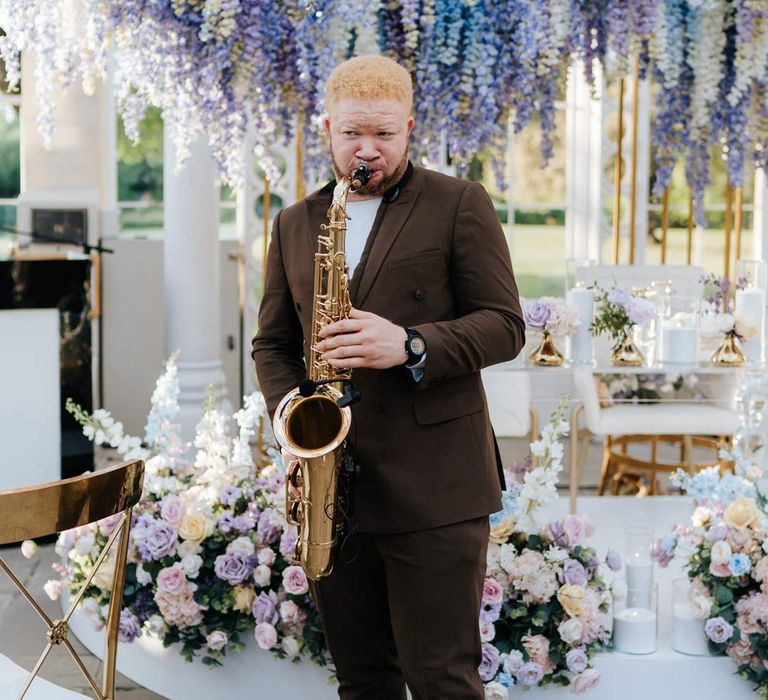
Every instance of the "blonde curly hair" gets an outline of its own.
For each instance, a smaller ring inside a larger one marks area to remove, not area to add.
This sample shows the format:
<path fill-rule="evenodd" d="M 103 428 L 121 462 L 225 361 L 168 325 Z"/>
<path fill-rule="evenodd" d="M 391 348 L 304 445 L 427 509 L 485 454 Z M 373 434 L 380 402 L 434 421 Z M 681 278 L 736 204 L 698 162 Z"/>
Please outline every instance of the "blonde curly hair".
<path fill-rule="evenodd" d="M 344 98 L 382 98 L 393 99 L 404 104 L 410 114 L 413 101 L 413 90 L 411 77 L 407 70 L 392 59 L 378 55 L 365 55 L 352 58 L 336 66 L 330 75 L 326 87 L 325 108 L 329 111 Z"/>

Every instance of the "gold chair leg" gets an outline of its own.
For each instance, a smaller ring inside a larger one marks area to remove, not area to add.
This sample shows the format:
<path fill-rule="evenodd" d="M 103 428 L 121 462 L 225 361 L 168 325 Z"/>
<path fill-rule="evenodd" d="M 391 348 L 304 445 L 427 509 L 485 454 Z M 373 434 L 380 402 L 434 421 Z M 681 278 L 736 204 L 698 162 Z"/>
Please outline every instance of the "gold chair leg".
<path fill-rule="evenodd" d="M 598 490 L 598 496 L 604 496 L 608 482 L 612 475 L 611 440 L 610 436 L 606 436 L 603 451 L 603 460 L 601 470 L 601 475 Z"/>
<path fill-rule="evenodd" d="M 576 510 L 578 491 L 580 485 L 582 462 L 579 458 L 579 439 L 580 435 L 579 422 L 580 416 L 584 409 L 583 404 L 579 403 L 573 409 L 571 416 L 570 427 L 571 434 L 570 441 L 570 459 L 571 463 L 570 474 L 570 513 L 575 514 Z M 584 430 L 585 434 L 588 435 L 588 431 Z"/>
<path fill-rule="evenodd" d="M 696 465 L 693 447 L 692 435 L 683 435 L 682 440 L 684 447 L 684 451 L 686 455 L 686 459 L 689 473 L 692 475 L 696 473 Z"/>

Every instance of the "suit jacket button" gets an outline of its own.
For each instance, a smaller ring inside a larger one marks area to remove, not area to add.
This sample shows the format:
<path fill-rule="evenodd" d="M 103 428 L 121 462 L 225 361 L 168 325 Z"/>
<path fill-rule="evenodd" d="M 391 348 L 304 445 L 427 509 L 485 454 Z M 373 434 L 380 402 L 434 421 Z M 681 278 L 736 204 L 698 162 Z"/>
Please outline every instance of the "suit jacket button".
<path fill-rule="evenodd" d="M 413 293 L 414 298 L 418 301 L 419 301 L 423 300 L 426 295 L 425 291 L 421 289 L 416 289 Z"/>

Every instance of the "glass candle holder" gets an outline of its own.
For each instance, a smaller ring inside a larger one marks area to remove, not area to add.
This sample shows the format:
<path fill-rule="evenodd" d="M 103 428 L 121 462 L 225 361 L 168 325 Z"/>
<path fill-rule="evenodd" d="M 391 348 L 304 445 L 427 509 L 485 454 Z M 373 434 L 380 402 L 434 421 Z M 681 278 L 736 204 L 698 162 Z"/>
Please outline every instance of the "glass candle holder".
<path fill-rule="evenodd" d="M 627 527 L 625 531 L 625 557 L 627 588 L 633 595 L 628 594 L 627 605 L 631 607 L 647 605 L 654 578 L 653 561 L 651 557 L 651 548 L 653 541 L 653 529 L 646 527 Z"/>
<path fill-rule="evenodd" d="M 748 362 L 759 363 L 765 360 L 764 345 L 766 325 L 765 321 L 766 301 L 766 263 L 762 260 L 749 260 L 743 259 L 736 261 L 736 281 L 737 285 L 744 288 L 736 290 L 735 309 L 737 319 L 741 320 L 742 324 L 749 327 L 749 331 L 742 344 L 742 350 Z"/>
<path fill-rule="evenodd" d="M 616 651 L 631 654 L 649 654 L 657 651 L 658 615 L 658 593 L 657 584 L 653 583 L 647 591 L 640 591 L 629 586 L 626 602 L 617 604 L 615 608 L 613 623 L 613 646 Z"/>
<path fill-rule="evenodd" d="M 682 363 L 695 364 L 698 360 L 699 336 L 700 302 L 699 298 L 687 296 L 669 296 L 661 300 L 659 307 L 659 318 L 657 326 L 659 334 L 659 361 L 663 363 Z"/>
<path fill-rule="evenodd" d="M 586 288 L 594 285 L 596 281 L 596 274 L 597 261 L 593 259 L 581 258 L 566 259 L 566 276 L 565 280 L 566 288 L 566 292 L 575 288 Z"/>
<path fill-rule="evenodd" d="M 672 648 L 676 651 L 689 655 L 709 655 L 708 640 L 705 633 L 706 611 L 694 604 L 689 578 L 677 578 L 672 583 Z"/>

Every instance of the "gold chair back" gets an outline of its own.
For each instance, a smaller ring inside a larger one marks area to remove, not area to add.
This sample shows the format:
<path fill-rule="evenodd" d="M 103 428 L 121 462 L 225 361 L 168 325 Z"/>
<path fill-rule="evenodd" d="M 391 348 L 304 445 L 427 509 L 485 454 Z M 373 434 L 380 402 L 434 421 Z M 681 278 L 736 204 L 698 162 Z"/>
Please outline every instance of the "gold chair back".
<path fill-rule="evenodd" d="M 114 700 L 116 655 L 132 509 L 141 497 L 145 464 L 139 459 L 110 468 L 60 481 L 0 492 L 0 545 L 52 535 L 115 515 L 120 517 L 106 544 L 79 590 L 73 595 L 67 611 L 61 619 L 52 620 L 0 556 L 0 566 L 47 626 L 47 643 L 16 699 L 23 699 L 54 645 L 64 645 L 99 700 Z M 114 573 L 108 611 L 101 687 L 98 686 L 68 639 L 69 621 L 95 574 L 117 540 L 116 549 L 110 556 L 114 561 Z"/>

